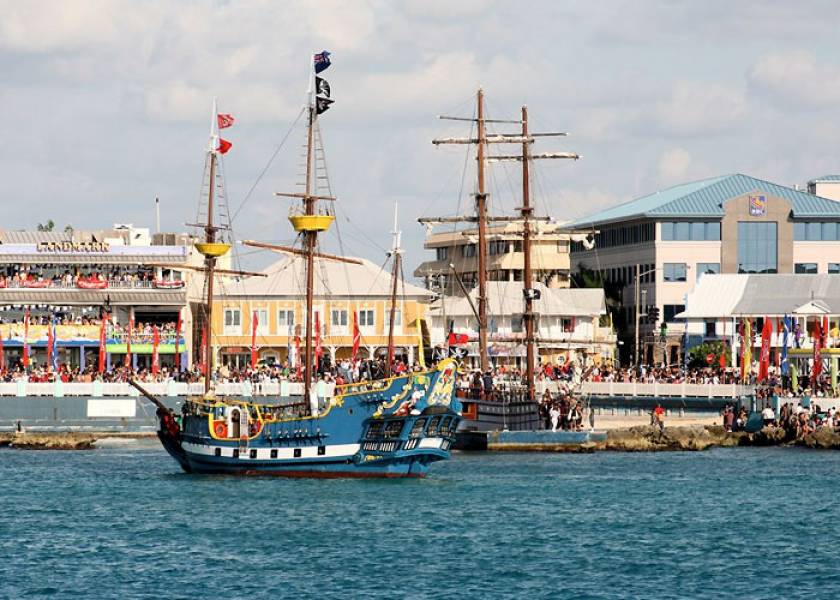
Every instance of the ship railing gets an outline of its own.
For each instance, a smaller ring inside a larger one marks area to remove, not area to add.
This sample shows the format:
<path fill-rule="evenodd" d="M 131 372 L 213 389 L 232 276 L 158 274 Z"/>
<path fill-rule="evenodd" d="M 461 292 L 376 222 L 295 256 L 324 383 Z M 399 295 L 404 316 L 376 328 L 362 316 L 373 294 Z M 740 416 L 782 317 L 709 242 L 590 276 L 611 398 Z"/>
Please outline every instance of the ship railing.
<path fill-rule="evenodd" d="M 23 380 L 0 383 L 0 397 L 53 397 L 76 396 L 101 397 L 138 397 L 138 392 L 126 382 L 30 382 Z M 290 397 L 303 396 L 303 384 L 283 381 L 253 383 L 249 381 L 243 382 L 219 382 L 214 387 L 215 396 L 220 398 L 228 396 L 245 398 Z M 163 397 L 196 397 L 205 395 L 203 382 L 193 383 L 170 381 L 143 383 L 144 388 L 153 395 Z M 319 382 L 313 386 L 313 391 L 321 398 L 330 398 L 334 395 L 335 385 Z"/>

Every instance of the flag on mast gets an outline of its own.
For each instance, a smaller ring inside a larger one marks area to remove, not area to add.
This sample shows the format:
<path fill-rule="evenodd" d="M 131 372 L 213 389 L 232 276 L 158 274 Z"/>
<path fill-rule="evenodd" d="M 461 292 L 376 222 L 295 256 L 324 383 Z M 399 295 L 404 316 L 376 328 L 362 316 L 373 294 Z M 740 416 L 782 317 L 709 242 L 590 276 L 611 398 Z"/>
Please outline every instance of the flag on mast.
<path fill-rule="evenodd" d="M 331 53 L 325 50 L 321 52 L 315 54 L 313 60 L 315 74 L 319 74 L 328 68 L 331 64 L 330 57 Z"/>
<path fill-rule="evenodd" d="M 235 119 L 232 115 L 228 114 L 217 114 L 217 120 L 218 128 L 222 129 L 230 127 L 235 123 Z"/>
<path fill-rule="evenodd" d="M 224 154 L 228 152 L 232 147 L 232 143 L 220 137 L 219 138 L 219 144 L 217 150 L 220 154 Z"/>
<path fill-rule="evenodd" d="M 329 83 L 323 78 L 315 76 L 315 85 L 316 95 L 322 96 L 326 98 L 330 98 L 331 93 L 331 89 Z"/>

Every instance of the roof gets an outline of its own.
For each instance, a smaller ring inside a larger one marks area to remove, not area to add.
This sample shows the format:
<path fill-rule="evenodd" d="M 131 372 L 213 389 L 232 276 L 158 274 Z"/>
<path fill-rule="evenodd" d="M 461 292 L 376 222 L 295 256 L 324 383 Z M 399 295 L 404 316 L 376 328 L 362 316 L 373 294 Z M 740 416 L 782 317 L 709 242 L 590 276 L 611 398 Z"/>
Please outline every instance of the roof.
<path fill-rule="evenodd" d="M 732 314 L 735 307 L 741 298 L 749 276 L 736 274 L 703 274 L 695 285 L 693 291 L 688 294 L 686 310 L 676 316 L 692 318 L 712 318 Z"/>
<path fill-rule="evenodd" d="M 686 310 L 678 316 L 692 318 L 714 318 L 734 316 L 780 316 L 786 314 L 840 314 L 840 276 L 825 274 L 738 274 L 718 275 L 703 275 L 688 297 Z"/>
<path fill-rule="evenodd" d="M 741 174 L 731 174 L 677 185 L 581 218 L 570 224 L 569 227 L 583 227 L 612 222 L 646 218 L 720 218 L 724 215 L 723 204 L 729 200 L 751 192 L 761 192 L 791 201 L 795 218 L 833 217 L 840 218 L 840 202 L 816 196 L 807 192 Z"/>
<path fill-rule="evenodd" d="M 589 288 L 549 288 L 538 282 L 533 287 L 541 292 L 541 299 L 535 301 L 535 311 L 542 315 L 572 316 L 579 317 L 593 317 L 606 314 L 605 296 L 603 289 Z M 521 314 L 524 307 L 522 282 L 498 282 L 492 281 L 487 283 L 488 301 L 488 313 L 492 315 L 510 315 Z M 470 316 L 474 314 L 466 297 L 445 298 L 445 311 L 447 316 Z M 439 299 L 431 307 L 432 312 L 442 312 Z M 470 293 L 473 303 L 477 303 L 478 289 L 473 289 Z"/>
<path fill-rule="evenodd" d="M 315 295 L 322 297 L 333 296 L 352 297 L 391 296 L 391 271 L 366 259 L 360 259 L 360 265 L 315 258 Z M 244 278 L 238 281 L 228 279 L 218 286 L 216 297 L 246 296 L 251 297 L 300 297 L 305 291 L 305 257 L 295 255 L 285 257 L 272 264 L 261 272 L 268 276 Z M 409 283 L 400 283 L 397 295 L 415 298 L 428 298 L 432 295 L 430 291 Z"/>
<path fill-rule="evenodd" d="M 819 177 L 809 180 L 808 184 L 809 183 L 830 182 L 840 182 L 840 175 L 824 175 Z"/>

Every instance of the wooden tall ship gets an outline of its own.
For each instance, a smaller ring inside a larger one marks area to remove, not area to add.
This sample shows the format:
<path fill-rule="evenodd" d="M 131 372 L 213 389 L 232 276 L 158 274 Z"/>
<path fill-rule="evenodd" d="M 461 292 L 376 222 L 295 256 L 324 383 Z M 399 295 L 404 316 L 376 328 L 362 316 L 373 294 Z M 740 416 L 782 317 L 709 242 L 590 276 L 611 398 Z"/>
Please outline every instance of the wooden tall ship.
<path fill-rule="evenodd" d="M 203 320 L 208 329 L 204 339 L 205 394 L 183 404 L 180 425 L 175 413 L 136 382 L 132 384 L 156 405 L 159 422 L 158 438 L 185 472 L 318 477 L 423 477 L 433 462 L 448 459 L 460 418 L 460 404 L 455 396 L 456 364 L 452 359 L 442 360 L 432 370 L 390 376 L 396 297 L 392 297 L 390 319 L 388 377 L 336 386 L 333 395 L 319 399 L 312 386 L 318 370 L 314 361 L 313 326 L 314 271 L 317 260 L 353 261 L 347 258 L 317 251 L 318 235 L 328 230 L 335 218 L 332 207 L 336 199 L 313 192 L 314 141 L 319 116 L 332 104 L 329 86 L 318 74 L 330 64 L 328 52 L 314 55 L 307 105 L 306 177 L 302 193 L 280 194 L 301 201 L 288 218 L 302 243 L 302 249 L 254 242 L 251 245 L 304 256 L 306 265 L 303 397 L 291 400 L 278 398 L 259 403 L 233 398 L 216 398 L 212 390 L 213 353 L 211 348 L 213 281 L 216 275 L 256 275 L 217 268 L 217 261 L 231 250 L 230 242 L 219 237 L 225 229 L 214 222 L 214 193 L 219 154 L 228 148 L 218 135 L 215 106 L 207 159 L 210 176 L 203 240 L 195 248 L 205 257 L 206 297 Z M 400 269 L 398 236 L 394 244 L 393 296 Z"/>
<path fill-rule="evenodd" d="M 476 112 L 474 118 L 440 116 L 441 119 L 472 122 L 476 132 L 475 136 L 434 139 L 433 144 L 468 144 L 476 147 L 477 180 L 474 214 L 465 216 L 420 218 L 420 223 L 424 225 L 469 223 L 477 227 L 477 304 L 470 301 L 478 326 L 478 355 L 480 372 L 484 374 L 491 370 L 488 348 L 487 229 L 489 223 L 514 223 L 522 225 L 523 269 L 523 319 L 524 339 L 493 336 L 496 342 L 524 343 L 526 349 L 524 378 L 491 399 L 484 399 L 480 395 L 461 398 L 463 409 L 462 420 L 459 426 L 456 448 L 479 449 L 486 447 L 486 432 L 505 430 L 534 430 L 542 428 L 536 396 L 536 361 L 537 323 L 534 302 L 539 299 L 539 291 L 535 289 L 532 265 L 532 238 L 537 223 L 550 221 L 549 217 L 535 215 L 531 199 L 530 179 L 532 161 L 547 159 L 580 159 L 579 154 L 572 152 L 533 153 L 530 147 L 540 138 L 566 136 L 561 132 L 547 132 L 535 133 L 530 131 L 527 106 L 522 106 L 520 119 L 488 119 L 485 115 L 485 102 L 483 89 L 479 89 L 476 96 Z M 519 215 L 510 217 L 489 215 L 486 186 L 486 170 L 488 162 L 520 162 L 522 169 L 521 205 L 518 209 Z M 520 126 L 520 132 L 487 134 L 487 123 Z M 520 153 L 490 153 L 491 146 L 519 146 Z M 464 294 L 469 298 L 469 292 L 453 267 L 452 272 Z"/>

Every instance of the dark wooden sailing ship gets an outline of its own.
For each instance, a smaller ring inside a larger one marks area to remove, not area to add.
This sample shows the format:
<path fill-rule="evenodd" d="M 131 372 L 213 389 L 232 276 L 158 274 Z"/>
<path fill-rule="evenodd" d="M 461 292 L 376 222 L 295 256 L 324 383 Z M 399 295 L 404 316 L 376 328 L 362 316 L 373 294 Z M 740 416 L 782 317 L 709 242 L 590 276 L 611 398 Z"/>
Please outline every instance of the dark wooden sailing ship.
<path fill-rule="evenodd" d="M 463 406 L 463 419 L 459 427 L 456 447 L 474 449 L 486 447 L 486 432 L 504 430 L 534 430 L 542 428 L 536 394 L 536 361 L 537 321 L 533 305 L 540 293 L 533 287 L 532 248 L 533 224 L 550 218 L 536 215 L 531 201 L 530 174 L 532 160 L 551 159 L 578 159 L 579 155 L 572 152 L 531 153 L 531 145 L 539 138 L 567 135 L 557 132 L 534 133 L 530 131 L 527 106 L 521 107 L 521 119 L 503 120 L 486 118 L 483 89 L 479 89 L 476 98 L 476 118 L 446 117 L 439 118 L 474 122 L 477 133 L 475 137 L 434 139 L 433 144 L 470 144 L 476 146 L 477 182 L 474 215 L 445 218 L 421 218 L 421 224 L 462 223 L 476 224 L 477 230 L 477 280 L 478 288 L 477 307 L 471 303 L 478 326 L 478 351 L 480 372 L 484 374 L 491 370 L 488 350 L 487 223 L 522 223 L 523 270 L 523 309 L 522 316 L 526 351 L 525 372 L 522 381 L 495 393 L 493 399 L 482 398 L 480 391 L 461 399 Z M 488 215 L 486 183 L 486 163 L 516 160 L 522 164 L 522 203 L 517 217 L 495 216 Z M 521 129 L 517 133 L 487 134 L 487 123 L 519 125 Z M 520 154 L 489 155 L 488 148 L 495 144 L 521 146 Z M 498 342 L 522 342 L 522 339 L 495 337 Z M 453 268 L 453 273 L 466 296 L 468 291 Z"/>

